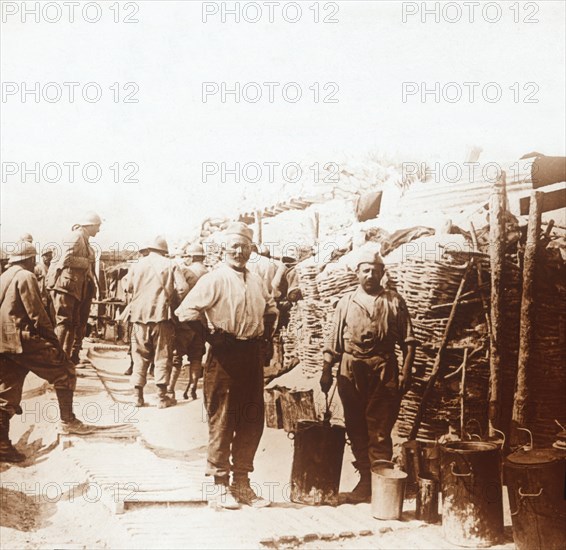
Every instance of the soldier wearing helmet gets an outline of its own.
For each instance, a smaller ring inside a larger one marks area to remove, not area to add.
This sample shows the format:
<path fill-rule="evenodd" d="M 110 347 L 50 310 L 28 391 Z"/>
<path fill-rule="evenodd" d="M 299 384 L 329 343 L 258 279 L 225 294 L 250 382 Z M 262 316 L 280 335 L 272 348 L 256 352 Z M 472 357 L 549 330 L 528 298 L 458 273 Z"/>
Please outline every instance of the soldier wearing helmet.
<path fill-rule="evenodd" d="M 86 329 L 90 307 L 96 291 L 95 264 L 95 253 L 89 242 L 90 238 L 98 234 L 102 221 L 99 215 L 93 212 L 87 212 L 72 228 L 72 232 L 63 242 L 62 253 L 59 259 L 51 264 L 47 276 L 46 283 L 52 295 L 56 317 L 56 324 L 55 331 L 64 350 L 75 364 L 80 363 L 79 354 Z"/>
<path fill-rule="evenodd" d="M 168 408 L 177 402 L 167 395 L 167 387 L 171 374 L 172 360 L 175 332 L 172 317 L 172 308 L 180 301 L 178 296 L 186 294 L 187 286 L 182 274 L 168 257 L 168 243 L 163 237 L 159 236 L 142 248 L 140 252 L 146 250 L 147 254 L 131 265 L 126 282 L 126 289 L 131 296 L 130 309 L 130 319 L 133 324 L 131 344 L 132 348 L 133 370 L 132 382 L 135 390 L 136 398 L 135 405 L 142 408 L 145 404 L 144 393 L 148 372 L 151 362 L 155 365 L 155 383 L 158 389 L 158 408 Z"/>
<path fill-rule="evenodd" d="M 167 392 L 169 396 L 175 399 L 175 387 L 181 371 L 185 354 L 190 365 L 190 383 L 185 394 L 190 390 L 191 399 L 197 399 L 196 391 L 199 379 L 202 377 L 203 361 L 206 349 L 204 339 L 200 333 L 193 330 L 185 323 L 180 322 L 174 317 L 175 329 L 175 344 L 173 356 L 172 371 Z M 191 290 L 200 278 L 209 271 L 203 263 L 206 255 L 202 244 L 195 242 L 187 247 L 182 256 L 188 259 L 190 263 L 181 266 L 181 271 L 187 283 L 187 292 Z M 176 306 L 180 305 L 180 301 L 187 295 L 183 294 Z"/>
<path fill-rule="evenodd" d="M 54 385 L 59 404 L 61 422 L 59 426 L 60 433 L 81 435 L 91 433 L 94 428 L 84 424 L 75 417 L 72 409 L 73 395 L 76 382 L 74 367 L 64 352 L 54 332 L 52 324 L 43 305 L 37 280 L 33 272 L 36 261 L 36 250 L 32 243 L 21 241 L 10 254 L 8 268 L 0 277 L 0 453 L 0 462 L 20 462 L 27 458 L 13 447 L 9 438 L 9 425 L 11 417 L 15 414 L 23 414 L 20 405 L 25 378 L 30 371 Z"/>

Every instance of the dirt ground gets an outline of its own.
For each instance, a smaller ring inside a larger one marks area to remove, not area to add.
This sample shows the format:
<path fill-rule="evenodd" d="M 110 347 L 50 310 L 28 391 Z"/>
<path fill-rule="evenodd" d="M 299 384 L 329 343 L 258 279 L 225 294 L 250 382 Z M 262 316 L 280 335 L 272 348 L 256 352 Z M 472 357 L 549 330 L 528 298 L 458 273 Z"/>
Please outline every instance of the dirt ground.
<path fill-rule="evenodd" d="M 91 356 L 93 366 L 78 370 L 79 378 L 75 410 L 83 420 L 107 426 L 128 424 L 136 439 L 58 440 L 56 434 L 57 408 L 54 392 L 31 374 L 27 379 L 22 407 L 25 414 L 12 420 L 11 439 L 29 459 L 19 465 L 0 464 L 0 546 L 1 550 L 49 548 L 348 548 L 456 548 L 443 540 L 440 526 L 425 524 L 414 519 L 414 499 L 405 501 L 403 521 L 379 521 L 372 518 L 369 504 L 313 507 L 294 504 L 289 501 L 289 483 L 294 444 L 282 430 L 266 429 L 256 457 L 256 468 L 252 478 L 257 488 L 274 501 L 273 507 L 262 510 L 216 511 L 205 505 L 203 496 L 211 485 L 204 476 L 207 429 L 200 388 L 197 401 L 180 400 L 178 406 L 159 411 L 154 405 L 155 390 L 150 380 L 147 390 L 148 406 L 138 410 L 129 407 L 131 396 L 128 379 L 122 373 L 128 365 L 124 352 L 109 352 Z M 341 491 L 351 490 L 357 480 L 350 451 L 346 446 L 341 482 Z M 500 548 L 513 548 L 509 516 L 506 512 L 506 541 Z M 130 501 L 121 501 L 129 491 L 134 496 Z M 119 490 L 123 497 L 115 499 Z"/>

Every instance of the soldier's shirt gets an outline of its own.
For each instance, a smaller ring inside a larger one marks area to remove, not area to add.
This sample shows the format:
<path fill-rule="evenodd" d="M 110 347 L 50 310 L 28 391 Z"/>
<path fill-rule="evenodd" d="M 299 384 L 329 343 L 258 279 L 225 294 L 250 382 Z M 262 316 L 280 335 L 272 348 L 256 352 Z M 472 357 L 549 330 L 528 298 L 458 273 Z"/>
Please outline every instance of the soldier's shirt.
<path fill-rule="evenodd" d="M 359 358 L 366 358 L 380 356 L 392 356 L 395 351 L 395 345 L 418 344 L 413 332 L 410 316 L 404 299 L 395 291 L 383 289 L 375 296 L 369 295 L 359 287 L 356 290 L 343 296 L 338 303 L 335 311 L 331 337 L 325 350 L 325 356 L 337 359 L 344 352 Z"/>
<path fill-rule="evenodd" d="M 186 282 L 179 269 L 168 258 L 151 251 L 146 257 L 142 257 L 131 267 L 126 280 L 127 290 L 132 296 L 130 304 L 130 320 L 134 322 L 147 323 L 171 320 L 171 308 L 177 300 L 177 295 L 186 291 Z"/>
<path fill-rule="evenodd" d="M 261 337 L 264 331 L 264 314 L 278 315 L 274 299 L 267 291 L 264 281 L 256 274 L 246 269 L 240 272 L 226 265 L 222 266 L 202 276 L 180 305 L 175 312 L 180 321 L 192 321 L 199 320 L 203 312 L 212 328 L 224 330 L 239 339 L 249 339 Z"/>

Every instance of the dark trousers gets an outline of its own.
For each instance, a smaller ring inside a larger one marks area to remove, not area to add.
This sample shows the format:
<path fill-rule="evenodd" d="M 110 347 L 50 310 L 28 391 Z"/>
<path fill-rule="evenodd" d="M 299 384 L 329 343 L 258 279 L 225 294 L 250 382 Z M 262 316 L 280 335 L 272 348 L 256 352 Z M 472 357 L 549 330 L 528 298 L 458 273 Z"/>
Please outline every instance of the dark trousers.
<path fill-rule="evenodd" d="M 55 332 L 64 352 L 71 358 L 76 334 L 78 333 L 81 320 L 81 303 L 78 299 L 71 295 L 66 293 L 56 291 L 52 291 L 52 295 L 56 318 Z"/>
<path fill-rule="evenodd" d="M 205 352 L 205 342 L 203 337 L 192 329 L 181 323 L 175 324 L 175 346 L 173 352 L 173 368 L 181 369 L 183 357 L 186 355 L 189 362 L 201 362 Z"/>
<path fill-rule="evenodd" d="M 72 356 L 78 359 L 82 346 L 83 340 L 86 334 L 91 307 L 95 294 L 95 288 L 93 284 L 87 284 L 84 297 L 81 301 L 78 312 L 78 321 L 76 327 L 72 349 Z"/>
<path fill-rule="evenodd" d="M 369 471 L 373 462 L 377 460 L 392 460 L 392 445 L 391 432 L 399 413 L 401 397 L 398 387 L 398 368 L 391 358 L 387 360 L 379 358 L 357 359 L 344 352 L 337 381 L 338 390 L 344 409 L 345 425 L 355 459 L 354 464 L 359 471 Z"/>
<path fill-rule="evenodd" d="M 253 470 L 253 462 L 263 431 L 264 423 L 263 370 L 260 360 L 259 343 L 254 341 L 236 341 L 226 345 L 212 347 L 210 364 L 204 372 L 204 398 L 208 416 L 209 434 L 207 465 L 207 475 L 225 476 L 232 472 L 237 475 L 246 475 Z"/>
<path fill-rule="evenodd" d="M 53 384 L 55 388 L 74 390 L 76 385 L 75 367 L 60 348 L 49 342 L 38 337 L 33 337 L 22 342 L 23 354 L 0 353 L 0 410 L 8 413 L 10 417 L 16 414 L 21 414 L 20 404 L 24 382 L 28 373 L 32 372 L 41 378 Z"/>

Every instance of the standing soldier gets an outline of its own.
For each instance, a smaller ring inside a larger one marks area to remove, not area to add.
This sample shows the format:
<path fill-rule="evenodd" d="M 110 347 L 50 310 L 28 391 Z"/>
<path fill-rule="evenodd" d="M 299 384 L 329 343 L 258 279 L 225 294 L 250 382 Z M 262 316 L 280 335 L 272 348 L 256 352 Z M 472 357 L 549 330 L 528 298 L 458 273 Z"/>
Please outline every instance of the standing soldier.
<path fill-rule="evenodd" d="M 9 423 L 12 415 L 23 413 L 20 406 L 25 378 L 30 371 L 53 384 L 55 388 L 60 410 L 59 433 L 67 435 L 73 434 L 80 435 L 91 433 L 95 427 L 84 424 L 75 417 L 72 407 L 76 380 L 74 367 L 62 349 L 41 299 L 39 286 L 33 272 L 35 264 L 35 247 L 27 242 L 20 242 L 10 256 L 8 268 L 0 277 L 0 316 L 1 330 L 0 353 L 0 462 L 20 462 L 26 458 L 13 447 L 9 438 Z"/>
<path fill-rule="evenodd" d="M 186 283 L 182 275 L 167 256 L 169 248 L 164 237 L 158 237 L 143 249 L 148 251 L 147 255 L 138 259 L 137 263 L 133 264 L 127 276 L 127 289 L 131 296 L 130 309 L 130 319 L 132 323 L 132 333 L 133 383 L 136 393 L 136 406 L 141 407 L 145 405 L 143 392 L 147 379 L 147 375 L 151 362 L 155 365 L 154 379 L 158 389 L 158 408 L 166 408 L 173 405 L 174 401 L 167 395 L 167 387 L 170 380 L 175 333 L 172 317 L 172 305 L 178 301 L 178 294 L 186 293 Z"/>
<path fill-rule="evenodd" d="M 361 475 L 359 483 L 348 496 L 348 501 L 354 503 L 368 501 L 371 497 L 371 464 L 378 459 L 391 460 L 392 452 L 391 431 L 398 416 L 402 396 L 410 387 L 412 367 L 417 341 L 414 337 L 411 322 L 405 301 L 398 293 L 381 287 L 384 265 L 380 255 L 369 249 L 362 249 L 358 258 L 357 269 L 359 288 L 341 298 L 336 308 L 330 345 L 324 352 L 323 372 L 320 381 L 321 390 L 327 394 L 333 382 L 332 367 L 335 362 L 339 362 L 337 386 L 344 410 L 345 424 L 355 460 L 354 465 Z M 396 343 L 403 352 L 403 367 L 400 375 L 395 352 Z"/>
<path fill-rule="evenodd" d="M 55 331 L 64 350 L 75 364 L 79 363 L 79 353 L 85 333 L 91 303 L 95 293 L 95 253 L 89 242 L 90 237 L 96 236 L 99 232 L 102 220 L 95 212 L 88 212 L 79 223 L 73 226 L 71 235 L 63 243 L 63 251 L 59 259 L 51 264 L 48 274 L 46 283 L 52 294 L 56 317 L 56 324 Z"/>
<path fill-rule="evenodd" d="M 192 400 L 197 398 L 196 392 L 198 381 L 202 376 L 202 361 L 205 354 L 205 342 L 202 331 L 195 332 L 190 326 L 175 319 L 175 344 L 172 371 L 167 394 L 175 401 L 175 386 L 181 372 L 183 357 L 186 355 L 190 365 L 189 380 Z M 191 290 L 197 282 L 208 270 L 204 264 L 205 254 L 203 246 L 199 243 L 193 243 L 186 251 L 184 256 L 190 260 L 190 264 L 181 266 L 181 271 L 187 283 L 187 291 Z M 179 296 L 181 300 L 185 296 Z M 203 319 L 203 323 L 207 322 Z"/>
<path fill-rule="evenodd" d="M 202 315 L 206 316 L 211 332 L 206 336 L 211 345 L 211 359 L 204 376 L 204 394 L 209 426 L 209 438 L 206 474 L 214 476 L 216 505 L 234 510 L 242 504 L 258 507 L 270 505 L 269 501 L 256 494 L 251 487 L 248 476 L 253 470 L 253 462 L 264 428 L 263 372 L 261 346 L 271 338 L 277 315 L 275 303 L 259 276 L 247 270 L 246 265 L 251 253 L 253 232 L 247 225 L 238 222 L 231 225 L 225 231 L 226 263 L 200 278 L 175 312 L 181 322 L 188 322 L 195 331 L 203 330 Z M 230 486 L 230 472 L 234 477 Z"/>
<path fill-rule="evenodd" d="M 41 255 L 41 261 L 35 267 L 34 272 L 38 281 L 42 302 L 48 314 L 53 325 L 55 325 L 56 319 L 52 298 L 46 285 L 46 280 L 49 268 L 53 258 L 53 250 L 50 248 L 46 248 Z"/>

